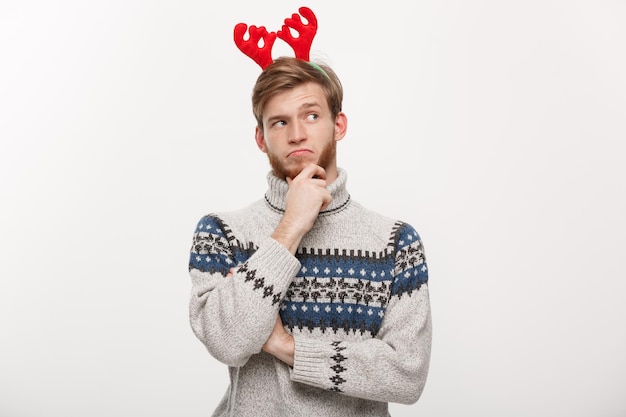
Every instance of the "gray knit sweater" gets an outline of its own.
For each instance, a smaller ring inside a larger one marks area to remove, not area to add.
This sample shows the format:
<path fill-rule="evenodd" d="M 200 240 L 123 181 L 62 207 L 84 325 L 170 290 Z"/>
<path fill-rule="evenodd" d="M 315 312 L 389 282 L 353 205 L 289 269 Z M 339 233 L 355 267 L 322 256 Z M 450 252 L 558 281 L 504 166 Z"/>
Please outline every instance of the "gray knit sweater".
<path fill-rule="evenodd" d="M 351 199 L 346 188 L 347 173 L 339 168 L 339 177 L 328 188 L 333 198 L 331 203 L 318 217 L 313 227 L 303 238 L 295 256 L 270 237 L 283 215 L 287 183 L 268 173 L 269 188 L 264 198 L 241 210 L 204 216 L 198 223 L 193 239 L 189 268 L 191 279 L 190 320 L 193 331 L 214 358 L 229 366 L 230 385 L 213 415 L 262 417 L 299 416 L 388 417 L 388 402 L 413 403 L 420 397 L 427 378 L 431 344 L 431 318 L 427 284 L 428 275 L 422 243 L 416 231 L 409 224 L 392 220 L 367 210 Z M 293 368 L 261 350 L 274 326 L 276 314 L 280 314 L 283 324 L 295 339 L 295 355 Z M 226 276 L 231 268 L 235 268 L 233 276 Z"/>

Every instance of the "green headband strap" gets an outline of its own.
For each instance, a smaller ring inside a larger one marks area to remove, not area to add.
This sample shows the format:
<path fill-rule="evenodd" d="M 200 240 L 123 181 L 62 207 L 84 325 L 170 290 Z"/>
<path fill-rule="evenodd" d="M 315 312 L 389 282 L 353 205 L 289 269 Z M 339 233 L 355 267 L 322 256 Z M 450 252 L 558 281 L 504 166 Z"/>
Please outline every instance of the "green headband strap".
<path fill-rule="evenodd" d="M 311 66 L 323 74 L 326 78 L 330 79 L 330 78 L 324 69 L 316 63 L 309 61 L 307 61 Z"/>

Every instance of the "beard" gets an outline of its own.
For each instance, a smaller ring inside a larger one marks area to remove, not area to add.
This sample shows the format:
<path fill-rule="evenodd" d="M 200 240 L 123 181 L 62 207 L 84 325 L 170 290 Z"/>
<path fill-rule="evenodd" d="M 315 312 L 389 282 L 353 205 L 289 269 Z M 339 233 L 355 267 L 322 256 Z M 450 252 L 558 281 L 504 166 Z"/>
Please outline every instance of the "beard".
<path fill-rule="evenodd" d="M 288 177 L 292 179 L 296 177 L 302 170 L 306 166 L 310 163 L 303 157 L 292 158 L 290 166 L 283 164 L 279 158 L 270 152 L 268 152 L 267 155 L 274 175 L 279 178 L 284 180 Z M 334 163 L 336 156 L 336 150 L 337 142 L 333 140 L 324 147 L 317 161 L 313 163 L 320 166 L 325 169 L 331 164 Z"/>

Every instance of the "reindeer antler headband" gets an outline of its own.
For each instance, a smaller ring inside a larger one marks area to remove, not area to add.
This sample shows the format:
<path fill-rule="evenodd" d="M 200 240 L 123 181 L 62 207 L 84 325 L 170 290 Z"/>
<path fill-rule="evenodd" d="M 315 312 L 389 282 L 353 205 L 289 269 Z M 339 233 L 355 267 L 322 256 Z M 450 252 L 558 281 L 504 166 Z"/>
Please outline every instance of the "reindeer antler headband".
<path fill-rule="evenodd" d="M 273 62 L 271 51 L 274 43 L 277 37 L 283 40 L 293 48 L 296 58 L 306 61 L 310 60 L 309 55 L 312 42 L 317 30 L 317 20 L 315 15 L 308 7 L 299 7 L 299 14 L 292 14 L 291 18 L 286 18 L 280 31 L 274 32 L 268 32 L 264 26 L 257 27 L 253 26 L 249 26 L 249 36 L 248 40 L 243 39 L 248 29 L 248 25 L 244 23 L 237 24 L 234 29 L 234 41 L 238 48 L 246 55 L 251 58 L 264 69 Z M 291 35 L 290 28 L 298 32 L 297 38 Z M 307 24 L 302 23 L 301 16 L 307 19 Z M 259 43 L 262 38 L 264 44 L 259 47 Z"/>

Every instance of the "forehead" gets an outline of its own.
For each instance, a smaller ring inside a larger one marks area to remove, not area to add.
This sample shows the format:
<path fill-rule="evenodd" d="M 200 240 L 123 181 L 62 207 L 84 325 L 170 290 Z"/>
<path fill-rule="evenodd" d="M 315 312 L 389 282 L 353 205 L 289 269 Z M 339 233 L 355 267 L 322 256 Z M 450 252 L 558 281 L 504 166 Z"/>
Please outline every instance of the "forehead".
<path fill-rule="evenodd" d="M 264 107 L 264 118 L 271 117 L 277 114 L 283 114 L 296 113 L 302 109 L 313 106 L 319 106 L 322 111 L 328 110 L 328 106 L 325 94 L 323 88 L 319 85 L 315 83 L 305 83 L 288 90 L 279 93 L 271 97 L 266 103 Z"/>

